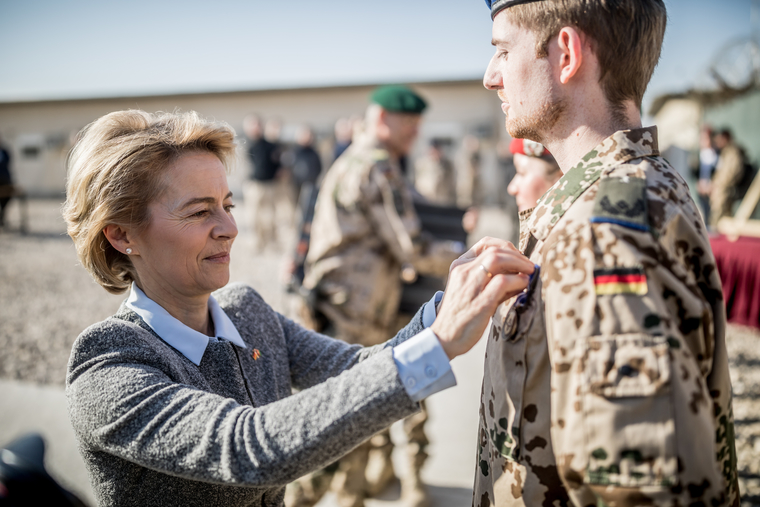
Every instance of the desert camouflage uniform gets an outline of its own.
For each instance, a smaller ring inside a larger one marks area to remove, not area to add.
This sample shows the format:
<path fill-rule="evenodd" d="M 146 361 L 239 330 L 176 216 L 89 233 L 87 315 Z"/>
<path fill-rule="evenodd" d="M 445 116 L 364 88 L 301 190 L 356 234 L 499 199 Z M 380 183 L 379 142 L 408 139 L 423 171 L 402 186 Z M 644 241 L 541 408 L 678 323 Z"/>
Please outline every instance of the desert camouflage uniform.
<path fill-rule="evenodd" d="M 453 242 L 425 241 L 420 234 L 420 223 L 414 208 L 411 195 L 398 164 L 385 150 L 374 144 L 358 142 L 351 145 L 326 173 L 316 205 L 306 266 L 305 287 L 320 294 L 315 307 L 326 316 L 332 325 L 335 336 L 348 342 L 371 346 L 388 340 L 396 330 L 398 309 L 402 291 L 401 266 L 408 265 L 421 274 L 445 276 L 451 263 L 460 253 Z M 348 493 L 349 503 L 338 500 L 343 505 L 360 505 L 359 490 L 366 488 L 363 479 L 372 443 L 367 442 L 341 460 L 336 481 L 338 489 Z M 422 412 L 404 421 L 408 442 L 406 448 L 412 472 L 402 480 L 415 486 L 420 484 L 419 472 L 427 456 L 425 449 L 428 442 L 424 432 L 427 413 L 422 402 Z M 384 432 L 374 438 L 374 449 L 390 467 L 391 442 L 389 432 Z"/>
<path fill-rule="evenodd" d="M 720 282 L 704 225 L 684 181 L 658 153 L 656 127 L 617 132 L 589 153 L 543 196 L 534 211 L 522 214 L 520 248 L 540 268 L 526 292 L 497 308 L 488 337 L 481 405 L 477 461 L 473 505 L 481 507 L 512 505 L 542 506 L 739 505 L 729 373 L 725 340 L 725 316 Z"/>
<path fill-rule="evenodd" d="M 338 159 L 325 176 L 316 205 L 309 248 L 304 286 L 322 295 L 317 307 L 335 326 L 337 336 L 347 341 L 369 346 L 386 341 L 392 336 L 402 290 L 401 272 L 403 264 L 413 267 L 418 273 L 445 276 L 451 263 L 461 252 L 453 251 L 453 242 L 425 241 L 420 234 L 420 223 L 414 208 L 411 195 L 397 162 L 390 157 L 387 151 L 369 143 L 355 143 Z"/>
<path fill-rule="evenodd" d="M 415 187 L 419 193 L 427 199 L 430 203 L 446 206 L 455 206 L 457 202 L 457 196 L 456 175 L 453 163 L 446 156 L 441 155 L 440 159 L 437 160 L 430 156 L 423 157 L 416 162 L 415 167 Z"/>

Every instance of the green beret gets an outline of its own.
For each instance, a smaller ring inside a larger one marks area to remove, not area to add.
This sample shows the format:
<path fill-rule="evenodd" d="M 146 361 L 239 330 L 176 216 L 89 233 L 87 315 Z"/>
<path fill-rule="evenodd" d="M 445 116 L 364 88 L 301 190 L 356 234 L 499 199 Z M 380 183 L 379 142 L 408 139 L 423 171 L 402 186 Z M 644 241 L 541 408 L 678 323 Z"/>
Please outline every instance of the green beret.
<path fill-rule="evenodd" d="M 420 114 L 426 109 L 427 105 L 425 100 L 408 87 L 401 85 L 386 85 L 375 89 L 370 98 L 371 102 L 376 103 L 388 111 L 393 112 Z"/>

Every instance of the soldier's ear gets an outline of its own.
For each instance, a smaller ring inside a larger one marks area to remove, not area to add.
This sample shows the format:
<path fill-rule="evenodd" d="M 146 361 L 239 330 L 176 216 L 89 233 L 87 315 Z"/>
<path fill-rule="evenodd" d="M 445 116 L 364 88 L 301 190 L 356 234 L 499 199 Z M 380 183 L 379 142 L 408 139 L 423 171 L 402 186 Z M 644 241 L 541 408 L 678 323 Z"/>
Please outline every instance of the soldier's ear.
<path fill-rule="evenodd" d="M 380 140 L 385 140 L 389 137 L 390 133 L 389 120 L 389 113 L 383 108 L 381 108 L 378 113 L 376 123 L 373 127 L 376 135 Z"/>
<path fill-rule="evenodd" d="M 559 52 L 558 56 L 559 74 L 559 79 L 562 84 L 568 84 L 573 77 L 577 74 L 584 60 L 583 45 L 583 37 L 581 33 L 573 27 L 565 27 L 559 31 L 557 42 Z"/>

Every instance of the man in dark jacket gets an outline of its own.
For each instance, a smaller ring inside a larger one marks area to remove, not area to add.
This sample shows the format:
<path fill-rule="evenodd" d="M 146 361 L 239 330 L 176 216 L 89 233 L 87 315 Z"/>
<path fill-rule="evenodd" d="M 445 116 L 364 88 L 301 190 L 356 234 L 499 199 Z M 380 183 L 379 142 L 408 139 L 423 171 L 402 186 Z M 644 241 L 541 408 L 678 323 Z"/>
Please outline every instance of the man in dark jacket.
<path fill-rule="evenodd" d="M 244 131 L 249 140 L 248 153 L 251 164 L 249 177 L 244 186 L 244 197 L 248 214 L 248 221 L 252 229 L 256 249 L 260 251 L 271 243 L 276 243 L 276 232 L 277 178 L 280 167 L 280 148 L 274 141 L 277 136 L 273 133 L 268 136 L 264 136 L 264 130 L 261 119 L 254 115 L 248 115 L 244 121 Z M 272 132 L 280 128 L 268 125 L 267 130 Z"/>
<path fill-rule="evenodd" d="M 10 155 L 8 150 L 0 143 L 0 227 L 4 227 L 4 215 L 5 209 L 13 194 L 13 188 L 12 179 L 10 171 Z"/>

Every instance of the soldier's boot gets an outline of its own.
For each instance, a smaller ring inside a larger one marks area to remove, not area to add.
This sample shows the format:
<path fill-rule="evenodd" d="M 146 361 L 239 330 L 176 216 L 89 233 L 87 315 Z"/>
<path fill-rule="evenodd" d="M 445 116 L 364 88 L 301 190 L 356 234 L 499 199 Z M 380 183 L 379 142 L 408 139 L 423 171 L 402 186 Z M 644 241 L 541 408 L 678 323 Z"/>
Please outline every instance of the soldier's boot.
<path fill-rule="evenodd" d="M 409 472 L 401 479 L 401 496 L 402 504 L 406 507 L 430 507 L 431 501 L 428 488 L 421 479 L 421 471 L 428 456 L 426 448 L 429 443 L 424 431 L 424 425 L 428 418 L 426 407 L 423 399 L 421 403 L 422 411 L 409 417 L 404 420 L 404 429 L 407 435 L 407 443 L 405 451 L 409 465 Z"/>
<path fill-rule="evenodd" d="M 370 442 L 367 441 L 340 459 L 339 465 L 331 486 L 337 497 L 337 503 L 339 507 L 363 507 L 364 503 L 366 486 L 365 471 L 371 446 Z"/>
<path fill-rule="evenodd" d="M 379 495 L 389 487 L 396 479 L 396 477 L 391 457 L 393 449 L 393 443 L 391 439 L 389 430 L 386 430 L 374 436 L 370 441 L 372 445 L 366 470 L 366 481 L 367 485 L 366 492 L 368 497 L 375 497 Z"/>

